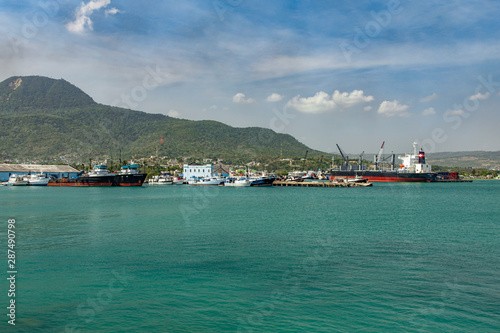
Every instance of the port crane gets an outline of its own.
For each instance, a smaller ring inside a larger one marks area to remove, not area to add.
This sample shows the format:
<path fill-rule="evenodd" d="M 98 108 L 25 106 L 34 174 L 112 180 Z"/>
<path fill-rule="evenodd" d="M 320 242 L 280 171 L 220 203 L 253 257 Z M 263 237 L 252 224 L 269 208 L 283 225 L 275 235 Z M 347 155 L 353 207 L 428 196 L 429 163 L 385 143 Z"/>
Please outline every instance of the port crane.
<path fill-rule="evenodd" d="M 362 170 L 362 164 L 363 158 L 365 151 L 361 151 L 363 152 L 359 155 L 358 165 L 359 163 L 359 170 Z"/>
<path fill-rule="evenodd" d="M 384 140 L 379 151 L 378 155 L 374 156 L 375 171 L 376 170 L 378 170 L 378 166 L 381 161 L 384 147 L 385 142 Z"/>
<path fill-rule="evenodd" d="M 346 168 L 349 164 L 349 159 L 347 155 L 345 153 L 340 147 L 337 143 L 336 145 L 345 163 Z"/>

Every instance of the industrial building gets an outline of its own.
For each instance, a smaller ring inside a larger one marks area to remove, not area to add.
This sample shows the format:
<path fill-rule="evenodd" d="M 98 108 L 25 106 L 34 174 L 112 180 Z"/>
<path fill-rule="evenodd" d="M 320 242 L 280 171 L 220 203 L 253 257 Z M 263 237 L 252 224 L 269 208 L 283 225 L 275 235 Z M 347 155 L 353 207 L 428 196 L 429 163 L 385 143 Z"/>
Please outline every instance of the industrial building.
<path fill-rule="evenodd" d="M 68 165 L 50 165 L 28 164 L 0 164 L 0 181 L 4 182 L 8 180 L 11 174 L 26 175 L 36 173 L 42 173 L 50 177 L 62 178 L 65 177 L 72 178 L 77 176 L 80 171 Z"/>

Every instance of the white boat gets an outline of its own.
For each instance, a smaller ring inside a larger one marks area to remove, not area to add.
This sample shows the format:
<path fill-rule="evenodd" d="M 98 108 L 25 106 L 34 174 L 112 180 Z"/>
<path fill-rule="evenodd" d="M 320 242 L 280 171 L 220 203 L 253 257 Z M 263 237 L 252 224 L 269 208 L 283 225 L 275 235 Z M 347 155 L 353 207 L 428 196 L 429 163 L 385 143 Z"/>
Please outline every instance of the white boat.
<path fill-rule="evenodd" d="M 211 177 L 193 177 L 188 180 L 188 184 L 191 185 L 223 185 L 225 180 L 225 177 L 221 177 L 213 176 Z"/>
<path fill-rule="evenodd" d="M 157 176 L 153 176 L 148 182 L 149 185 L 172 185 L 173 183 L 173 179 L 172 181 L 171 177 L 164 175 L 155 175 Z"/>
<path fill-rule="evenodd" d="M 47 186 L 50 180 L 51 179 L 44 174 L 42 173 L 39 174 L 34 174 L 28 175 L 24 177 L 24 180 L 27 181 L 29 186 Z"/>
<path fill-rule="evenodd" d="M 12 186 L 24 186 L 28 185 L 28 181 L 24 179 L 24 178 L 22 175 L 12 174 L 7 182 L 7 185 Z"/>
<path fill-rule="evenodd" d="M 224 186 L 235 187 L 248 187 L 252 185 L 253 180 L 243 177 L 239 177 L 241 178 L 229 178 L 224 182 Z"/>
<path fill-rule="evenodd" d="M 175 177 L 171 180 L 173 181 L 173 185 L 183 185 L 184 183 L 184 179 L 180 177 Z"/>

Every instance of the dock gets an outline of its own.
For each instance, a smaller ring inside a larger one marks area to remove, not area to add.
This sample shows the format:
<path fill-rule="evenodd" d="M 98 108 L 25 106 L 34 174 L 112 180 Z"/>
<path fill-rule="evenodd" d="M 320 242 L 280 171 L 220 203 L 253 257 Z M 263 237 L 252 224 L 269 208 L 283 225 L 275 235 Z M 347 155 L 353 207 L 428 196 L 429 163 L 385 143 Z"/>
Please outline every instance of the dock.
<path fill-rule="evenodd" d="M 316 181 L 310 182 L 305 182 L 285 181 L 274 181 L 272 185 L 275 186 L 286 187 L 290 186 L 295 187 L 366 187 L 374 185 L 369 182 L 358 182 L 360 183 L 352 182 L 320 182 Z"/>

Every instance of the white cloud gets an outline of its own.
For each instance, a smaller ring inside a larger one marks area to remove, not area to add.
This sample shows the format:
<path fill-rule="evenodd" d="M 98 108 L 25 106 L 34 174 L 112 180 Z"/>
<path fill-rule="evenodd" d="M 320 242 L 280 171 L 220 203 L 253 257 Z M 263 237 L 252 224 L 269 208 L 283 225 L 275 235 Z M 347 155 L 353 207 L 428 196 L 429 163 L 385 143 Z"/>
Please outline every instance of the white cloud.
<path fill-rule="evenodd" d="M 468 99 L 472 101 L 475 100 L 484 100 L 489 98 L 490 94 L 490 92 L 486 92 L 485 94 L 481 94 L 479 91 L 477 94 L 473 95 Z"/>
<path fill-rule="evenodd" d="M 242 93 L 238 93 L 233 96 L 233 102 L 236 103 L 246 104 L 250 104 L 255 102 L 255 100 L 251 98 L 246 98 L 246 95 Z"/>
<path fill-rule="evenodd" d="M 311 97 L 301 98 L 299 94 L 286 103 L 286 107 L 291 107 L 300 112 L 317 114 L 331 112 L 348 108 L 364 103 L 366 103 L 374 100 L 374 96 L 364 96 L 363 90 L 355 90 L 350 93 L 346 92 L 341 93 L 336 89 L 331 96 L 325 92 L 321 91 Z"/>
<path fill-rule="evenodd" d="M 362 109 L 365 111 L 369 111 L 372 110 L 372 106 L 366 106 Z"/>
<path fill-rule="evenodd" d="M 406 112 L 409 108 L 409 106 L 400 104 L 398 100 L 393 100 L 395 101 L 383 101 L 380 105 L 378 111 L 378 113 L 387 117 L 398 116 L 403 117 L 411 115 L 407 112 Z"/>
<path fill-rule="evenodd" d="M 121 11 L 116 8 L 112 8 L 108 10 L 105 10 L 105 16 L 108 17 L 110 15 L 114 15 L 118 13 L 121 13 Z"/>
<path fill-rule="evenodd" d="M 93 23 L 90 17 L 94 11 L 107 7 L 111 2 L 111 0 L 90 0 L 87 4 L 81 3 L 81 6 L 77 9 L 75 17 L 75 21 L 67 23 L 66 28 L 71 32 L 80 34 L 84 32 L 86 28 L 93 31 Z M 107 17 L 108 14 L 115 14 L 119 12 L 117 9 L 113 8 L 105 12 Z"/>
<path fill-rule="evenodd" d="M 432 107 L 425 109 L 422 113 L 422 115 L 426 116 L 428 115 L 432 115 L 436 114 L 435 109 Z"/>
<path fill-rule="evenodd" d="M 423 102 L 428 102 L 436 99 L 438 95 L 435 93 L 434 93 L 430 95 L 420 99 L 420 102 L 425 103 Z"/>
<path fill-rule="evenodd" d="M 179 117 L 180 115 L 181 114 L 177 111 L 173 109 L 170 109 L 168 113 L 167 114 L 168 116 L 173 117 Z"/>
<path fill-rule="evenodd" d="M 332 96 L 333 101 L 342 108 L 349 108 L 356 105 L 369 102 L 374 100 L 374 96 L 364 96 L 363 90 L 354 90 L 350 93 L 345 92 L 341 93 L 337 90 L 335 90 Z"/>
<path fill-rule="evenodd" d="M 277 93 L 273 93 L 267 97 L 266 100 L 268 102 L 276 102 L 281 101 L 284 97 L 284 96 Z"/>

